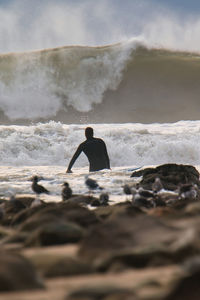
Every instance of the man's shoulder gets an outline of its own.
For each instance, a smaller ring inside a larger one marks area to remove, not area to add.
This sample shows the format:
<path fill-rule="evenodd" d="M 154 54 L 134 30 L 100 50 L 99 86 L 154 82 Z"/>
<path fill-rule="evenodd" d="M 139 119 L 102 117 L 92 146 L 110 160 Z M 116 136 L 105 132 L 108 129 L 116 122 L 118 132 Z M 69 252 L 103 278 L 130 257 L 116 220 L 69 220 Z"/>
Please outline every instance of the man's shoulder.
<path fill-rule="evenodd" d="M 80 143 L 78 147 L 79 149 L 83 147 L 86 143 L 86 141 L 82 141 L 84 142 Z"/>
<path fill-rule="evenodd" d="M 97 142 L 102 142 L 100 143 L 104 142 L 103 143 L 105 142 L 100 138 L 94 138 Z"/>
<path fill-rule="evenodd" d="M 80 144 L 80 147 L 82 147 L 95 143 L 101 144 L 99 143 L 103 144 L 105 142 L 103 140 L 99 138 L 93 137 L 92 139 L 86 140 Z"/>

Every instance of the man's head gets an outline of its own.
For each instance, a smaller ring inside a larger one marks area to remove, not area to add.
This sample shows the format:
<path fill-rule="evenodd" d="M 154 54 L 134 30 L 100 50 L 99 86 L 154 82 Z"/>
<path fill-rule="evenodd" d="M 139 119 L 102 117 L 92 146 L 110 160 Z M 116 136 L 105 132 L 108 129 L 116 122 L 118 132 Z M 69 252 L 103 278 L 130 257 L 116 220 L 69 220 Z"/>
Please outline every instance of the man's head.
<path fill-rule="evenodd" d="M 85 130 L 85 135 L 87 139 L 94 137 L 93 136 L 93 128 L 89 127 L 88 126 Z"/>

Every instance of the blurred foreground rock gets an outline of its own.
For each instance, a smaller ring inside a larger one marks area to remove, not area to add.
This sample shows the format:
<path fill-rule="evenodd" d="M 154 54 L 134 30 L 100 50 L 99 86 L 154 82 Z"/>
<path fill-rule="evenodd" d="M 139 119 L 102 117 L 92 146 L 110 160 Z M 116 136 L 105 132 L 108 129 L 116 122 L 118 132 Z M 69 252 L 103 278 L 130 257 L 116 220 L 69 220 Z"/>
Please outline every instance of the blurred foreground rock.
<path fill-rule="evenodd" d="M 78 195 L 67 200 L 56 203 L 44 203 L 35 207 L 31 207 L 31 199 L 23 200 L 23 203 L 6 203 L 2 200 L 3 208 L 0 223 L 0 246 L 1 250 L 0 261 L 0 285 L 1 294 L 4 300 L 27 299 L 34 299 L 81 300 L 194 300 L 199 299 L 200 258 L 200 225 L 199 174 L 194 167 L 174 164 L 169 164 L 136 172 L 131 176 L 142 176 L 136 188 L 152 190 L 152 185 L 158 175 L 162 182 L 164 189 L 155 193 L 155 199 L 165 205 L 143 206 L 137 207 L 131 199 L 120 203 L 91 209 L 91 201 L 87 202 L 88 197 Z M 180 187 L 195 186 L 195 198 L 192 193 L 180 194 Z M 13 290 L 24 290 L 24 292 L 16 293 L 2 293 Z M 28 293 L 27 290 L 37 289 L 37 291 Z"/>

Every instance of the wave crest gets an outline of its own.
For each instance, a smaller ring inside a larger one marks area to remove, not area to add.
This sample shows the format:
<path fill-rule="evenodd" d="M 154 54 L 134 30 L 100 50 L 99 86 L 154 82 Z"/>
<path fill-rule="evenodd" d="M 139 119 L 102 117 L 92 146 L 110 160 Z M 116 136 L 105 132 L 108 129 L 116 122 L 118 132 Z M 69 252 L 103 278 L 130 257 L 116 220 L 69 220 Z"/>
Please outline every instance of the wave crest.
<path fill-rule="evenodd" d="M 28 122 L 42 120 L 46 121 L 51 119 L 68 123 L 107 122 L 169 122 L 184 119 L 198 119 L 199 95 L 200 91 L 199 82 L 200 73 L 199 54 L 187 52 L 177 52 L 164 49 L 157 49 L 149 48 L 136 41 L 100 47 L 87 47 L 79 46 L 63 47 L 26 53 L 15 53 L 0 55 L 0 108 L 2 116 L 1 122 L 18 120 L 19 124 L 23 120 Z"/>

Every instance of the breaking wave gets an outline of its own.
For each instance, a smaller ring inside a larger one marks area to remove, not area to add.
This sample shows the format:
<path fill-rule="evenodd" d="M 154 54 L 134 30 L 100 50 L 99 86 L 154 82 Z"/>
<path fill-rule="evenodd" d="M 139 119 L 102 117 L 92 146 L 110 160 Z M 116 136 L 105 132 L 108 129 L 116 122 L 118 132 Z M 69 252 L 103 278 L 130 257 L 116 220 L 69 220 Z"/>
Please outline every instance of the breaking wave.
<path fill-rule="evenodd" d="M 135 40 L 129 42 L 99 47 L 70 46 L 23 53 L 0 54 L 0 124 L 29 124 L 33 122 L 54 120 L 66 123 L 115 123 L 138 122 L 144 123 L 161 122 L 174 122 L 180 120 L 199 120 L 200 68 L 200 55 L 193 53 L 151 48 Z"/>

